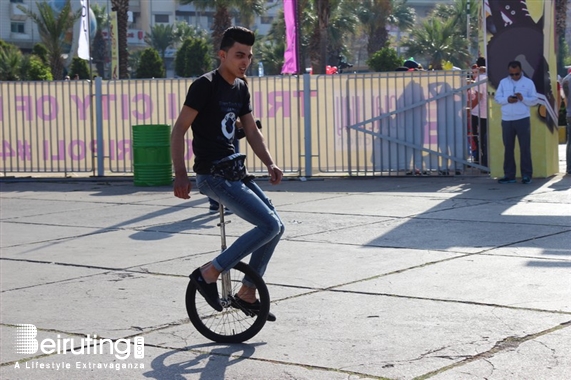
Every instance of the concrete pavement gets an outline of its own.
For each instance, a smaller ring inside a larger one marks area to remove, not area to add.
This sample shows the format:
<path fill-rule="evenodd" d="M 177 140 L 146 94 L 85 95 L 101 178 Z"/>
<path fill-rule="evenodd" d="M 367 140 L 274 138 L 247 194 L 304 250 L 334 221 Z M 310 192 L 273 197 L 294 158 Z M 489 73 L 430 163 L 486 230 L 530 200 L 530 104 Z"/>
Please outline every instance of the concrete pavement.
<path fill-rule="evenodd" d="M 190 201 L 174 199 L 169 188 L 135 188 L 130 179 L 1 181 L 1 190 L 1 358 L 0 379 L 318 379 L 571 379 L 571 176 L 559 175 L 546 179 L 535 179 L 532 184 L 498 185 L 494 179 L 454 177 L 289 180 L 276 187 L 259 180 L 272 199 L 287 227 L 266 274 L 277 322 L 267 324 L 257 336 L 242 345 L 222 345 L 209 342 L 194 330 L 186 315 L 184 295 L 190 271 L 215 256 L 220 246 L 216 217 L 208 214 L 208 200 L 193 189 Z M 120 341 L 102 346 L 105 352 L 76 354 L 56 348 L 67 338 L 77 353 L 87 335 Z M 39 346 L 34 353 L 17 353 L 15 335 L 23 331 L 21 324 L 36 325 Z M 250 227 L 233 215 L 228 230 L 230 241 Z M 135 358 L 135 337 L 144 337 L 144 358 Z"/>

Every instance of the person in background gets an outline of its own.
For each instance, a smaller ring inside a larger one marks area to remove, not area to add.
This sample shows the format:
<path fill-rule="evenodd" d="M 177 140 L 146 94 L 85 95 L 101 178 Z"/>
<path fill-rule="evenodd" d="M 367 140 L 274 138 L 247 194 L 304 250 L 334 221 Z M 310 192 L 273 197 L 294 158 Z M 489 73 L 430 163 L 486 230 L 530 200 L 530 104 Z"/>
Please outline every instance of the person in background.
<path fill-rule="evenodd" d="M 472 90 L 477 103 L 472 109 L 471 114 L 472 135 L 474 136 L 476 149 L 474 153 L 475 162 L 487 167 L 488 165 L 488 150 L 487 143 L 488 139 L 487 132 L 487 111 L 488 107 L 487 84 L 483 83 L 478 85 Z M 478 74 L 475 78 L 475 82 L 487 81 L 486 66 L 481 66 L 477 68 Z"/>
<path fill-rule="evenodd" d="M 568 74 L 562 79 L 561 84 L 565 98 L 566 108 L 566 173 L 571 175 L 571 97 L 571 68 L 568 69 Z"/>
<path fill-rule="evenodd" d="M 494 100 L 501 105 L 502 121 L 502 136 L 505 150 L 503 167 L 504 171 L 504 177 L 499 179 L 498 184 L 516 183 L 515 140 L 517 136 L 520 148 L 520 168 L 523 184 L 528 184 L 532 182 L 531 135 L 530 108 L 538 103 L 538 95 L 533 81 L 523 75 L 520 61 L 511 61 L 508 65 L 508 76 L 500 81 Z"/>

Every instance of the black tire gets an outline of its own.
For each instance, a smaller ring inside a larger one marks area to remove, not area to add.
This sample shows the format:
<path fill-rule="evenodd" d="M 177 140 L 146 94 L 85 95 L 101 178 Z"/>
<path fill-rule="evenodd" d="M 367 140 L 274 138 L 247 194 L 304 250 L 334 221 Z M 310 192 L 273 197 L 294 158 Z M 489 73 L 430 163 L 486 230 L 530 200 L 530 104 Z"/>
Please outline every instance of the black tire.
<path fill-rule="evenodd" d="M 186 292 L 186 309 L 191 322 L 200 334 L 213 341 L 220 343 L 239 343 L 251 339 L 262 329 L 266 322 L 270 307 L 270 301 L 269 292 L 263 279 L 247 264 L 240 262 L 229 270 L 232 284 L 230 294 L 219 294 L 224 308 L 220 313 L 213 309 L 205 300 L 190 280 Z M 255 313 L 248 315 L 241 309 L 236 306 L 232 306 L 230 301 L 238 291 L 242 284 L 242 280 L 245 275 L 250 279 L 257 289 L 258 297 L 260 304 L 260 310 Z M 221 279 L 219 279 L 217 285 L 220 293 L 222 288 Z"/>

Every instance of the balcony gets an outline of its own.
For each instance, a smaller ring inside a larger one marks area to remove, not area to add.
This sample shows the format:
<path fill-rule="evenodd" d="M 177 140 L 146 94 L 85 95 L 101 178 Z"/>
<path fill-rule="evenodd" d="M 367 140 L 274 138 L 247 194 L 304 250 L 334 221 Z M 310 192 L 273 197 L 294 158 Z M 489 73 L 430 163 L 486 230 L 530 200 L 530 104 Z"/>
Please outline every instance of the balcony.
<path fill-rule="evenodd" d="M 141 7 L 140 0 L 130 0 L 129 3 L 129 11 L 135 12 L 139 12 L 141 11 Z"/>
<path fill-rule="evenodd" d="M 11 3 L 10 12 L 10 19 L 13 21 L 24 21 L 26 20 L 28 16 L 17 6 L 19 6 L 26 9 L 26 10 L 30 10 L 29 9 L 28 5 L 21 3 Z"/>

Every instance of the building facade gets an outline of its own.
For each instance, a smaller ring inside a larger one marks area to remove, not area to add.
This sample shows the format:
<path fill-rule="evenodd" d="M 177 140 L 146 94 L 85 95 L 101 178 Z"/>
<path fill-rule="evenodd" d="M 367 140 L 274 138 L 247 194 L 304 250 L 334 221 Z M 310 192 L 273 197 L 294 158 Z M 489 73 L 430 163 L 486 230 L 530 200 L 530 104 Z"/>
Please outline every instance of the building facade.
<path fill-rule="evenodd" d="M 129 0 L 130 15 L 129 19 L 128 44 L 134 48 L 145 46 L 144 35 L 150 32 L 152 27 L 157 24 L 171 24 L 177 21 L 185 21 L 189 24 L 210 31 L 213 21 L 214 10 L 197 10 L 193 4 L 181 6 L 177 0 L 163 0 L 159 1 L 143 0 Z M 0 39 L 17 46 L 26 51 L 30 50 L 34 44 L 40 42 L 40 37 L 36 26 L 20 7 L 37 12 L 36 0 L 0 0 Z M 274 19 L 282 7 L 281 0 L 267 0 L 266 5 L 267 13 L 261 16 L 256 16 L 253 23 L 250 27 L 261 35 L 267 34 Z M 95 4 L 105 7 L 107 11 L 111 11 L 112 5 L 110 0 L 89 0 L 91 6 Z M 57 9 L 61 7 L 65 0 L 51 0 L 46 2 L 51 4 Z M 80 5 L 79 0 L 72 0 L 72 7 L 77 10 Z M 237 22 L 234 17 L 233 22 Z"/>

